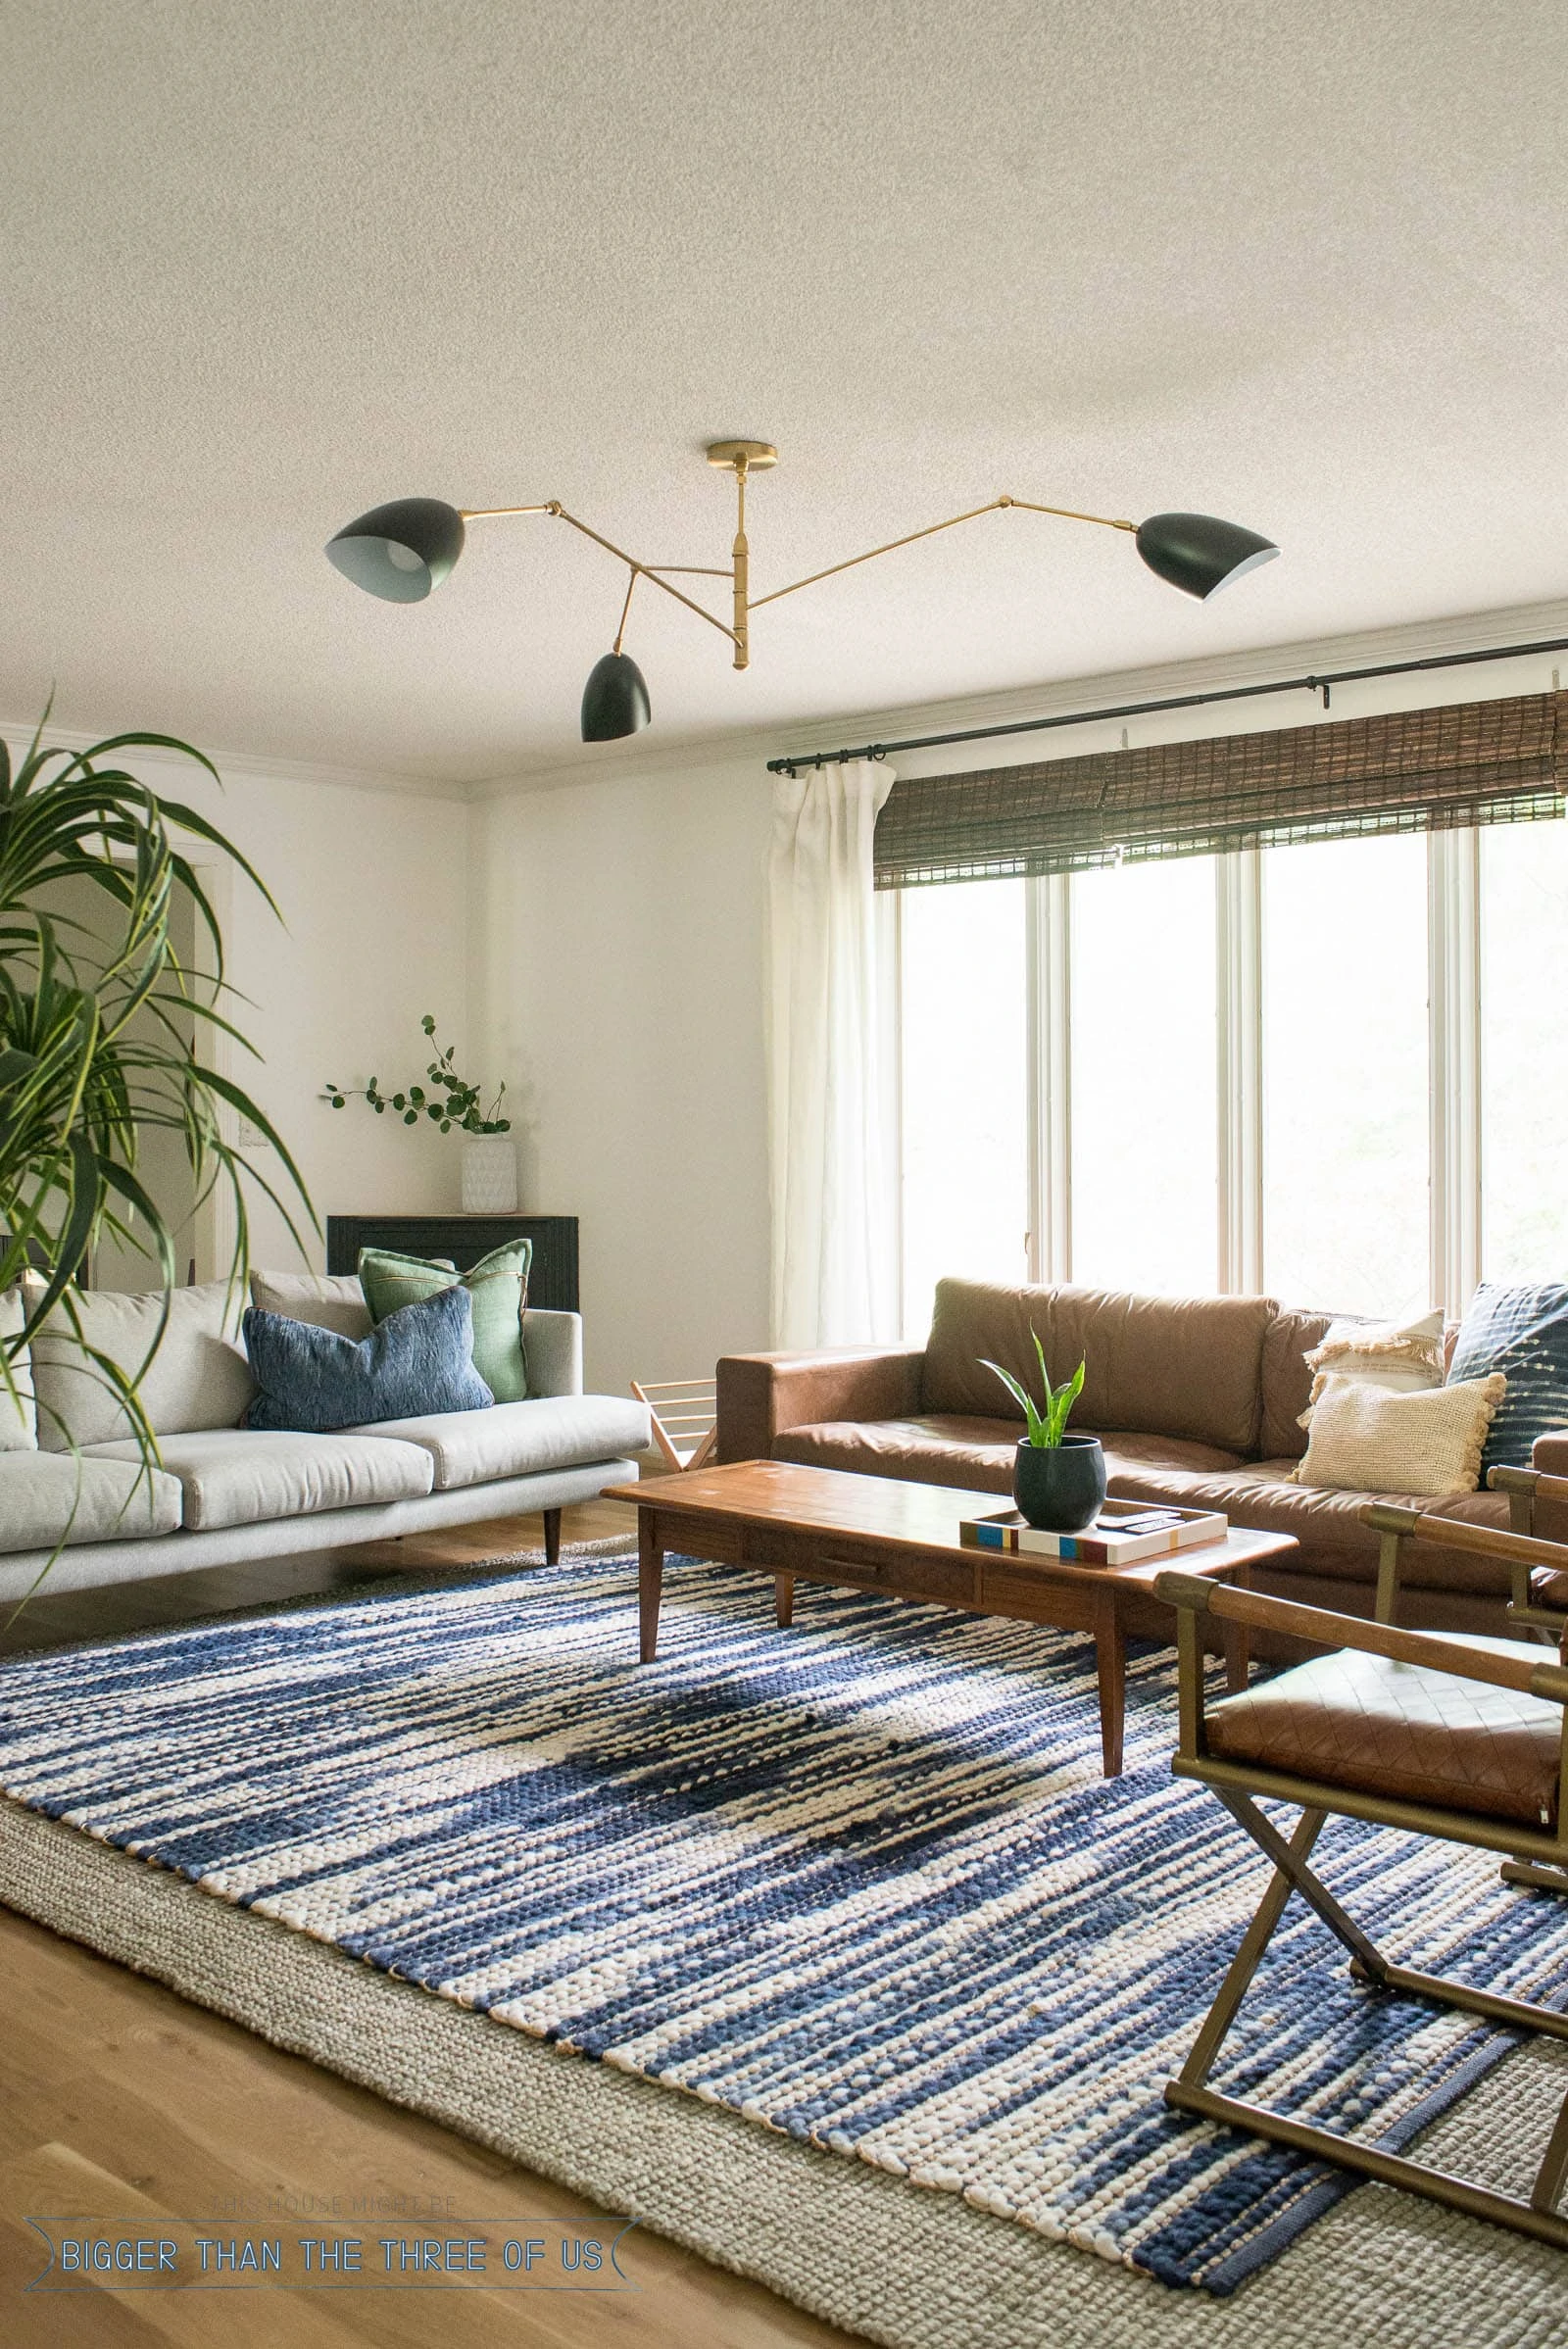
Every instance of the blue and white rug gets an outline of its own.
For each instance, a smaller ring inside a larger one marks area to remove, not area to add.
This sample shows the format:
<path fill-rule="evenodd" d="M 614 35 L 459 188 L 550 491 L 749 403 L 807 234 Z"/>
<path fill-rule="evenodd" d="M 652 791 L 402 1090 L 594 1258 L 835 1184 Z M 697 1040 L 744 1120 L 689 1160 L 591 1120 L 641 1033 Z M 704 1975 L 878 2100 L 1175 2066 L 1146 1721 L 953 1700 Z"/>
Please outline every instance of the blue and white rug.
<path fill-rule="evenodd" d="M 1263 1884 L 1264 1863 L 1207 1794 L 1169 1777 L 1175 1700 L 1167 1652 L 1130 1662 L 1127 1774 L 1102 1781 L 1091 1646 L 1070 1637 L 800 1585 L 793 1630 L 775 1630 L 766 1579 L 671 1561 L 657 1665 L 637 1666 L 634 1563 L 573 1560 L 557 1570 L 355 1599 L 15 1660 L 0 1667 L 0 1786 L 15 1799 L 508 2025 L 1174 2282 L 1227 2291 L 1346 2188 L 1339 2173 L 1166 2112 L 1160 2087 L 1184 2057 Z M 1467 2019 L 1357 1990 L 1329 1935 L 1296 1904 L 1215 2079 L 1399 2144 L 1515 2042 Z M 1408 1963 L 1552 1999 L 1568 1966 L 1568 1903 L 1504 1889 L 1492 1860 L 1331 1822 L 1321 1866 L 1355 1914 Z"/>

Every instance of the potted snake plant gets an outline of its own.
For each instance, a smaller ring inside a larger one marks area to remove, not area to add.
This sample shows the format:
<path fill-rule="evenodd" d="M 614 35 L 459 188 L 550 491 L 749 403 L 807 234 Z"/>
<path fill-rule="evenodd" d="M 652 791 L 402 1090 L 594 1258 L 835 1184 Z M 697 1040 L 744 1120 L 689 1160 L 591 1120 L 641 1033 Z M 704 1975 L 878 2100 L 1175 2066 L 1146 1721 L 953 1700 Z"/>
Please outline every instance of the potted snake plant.
<path fill-rule="evenodd" d="M 1001 1365 L 984 1357 L 981 1363 L 1001 1380 L 1025 1416 L 1026 1434 L 1016 1446 L 1013 1486 L 1015 1506 L 1033 1528 L 1064 1534 L 1080 1533 L 1095 1521 L 1106 1497 L 1106 1473 L 1102 1445 L 1095 1436 L 1067 1433 L 1067 1419 L 1083 1389 L 1086 1365 L 1082 1359 L 1070 1379 L 1053 1386 L 1040 1338 L 1030 1325 L 1044 1393 L 1044 1408 L 1039 1408 L 1025 1385 Z"/>

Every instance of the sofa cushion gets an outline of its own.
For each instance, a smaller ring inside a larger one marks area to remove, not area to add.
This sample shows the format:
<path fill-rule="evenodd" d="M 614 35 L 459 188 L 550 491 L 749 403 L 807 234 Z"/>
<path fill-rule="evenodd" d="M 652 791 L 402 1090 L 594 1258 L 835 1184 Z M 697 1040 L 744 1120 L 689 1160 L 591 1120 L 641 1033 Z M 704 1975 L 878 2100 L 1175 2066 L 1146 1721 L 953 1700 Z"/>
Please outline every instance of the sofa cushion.
<path fill-rule="evenodd" d="M 1427 1497 L 1476 1491 L 1478 1486 L 1483 1444 L 1507 1385 L 1501 1373 L 1469 1382 L 1402 1393 L 1357 1377 L 1342 1377 L 1330 1369 L 1314 1379 L 1308 1448 L 1296 1473 L 1303 1484 L 1361 1493 L 1398 1489 Z"/>
<path fill-rule="evenodd" d="M 1446 1365 L 1444 1315 L 1440 1307 L 1415 1320 L 1376 1322 L 1352 1316 L 1336 1320 L 1321 1343 L 1310 1350 L 1307 1364 L 1317 1375 L 1325 1372 L 1404 1393 L 1427 1391 L 1443 1384 Z"/>
<path fill-rule="evenodd" d="M 1157 1298 L 1071 1288 L 1023 1289 L 949 1279 L 938 1283 L 934 1319 L 922 1375 L 923 1412 L 1022 1419 L 981 1357 L 991 1357 L 1033 1387 L 1039 1380 L 1030 1326 L 1039 1333 L 1053 1379 L 1060 1381 L 1084 1360 L 1086 1385 L 1073 1421 L 1078 1428 L 1113 1428 L 1205 1443 L 1245 1456 L 1254 1448 L 1258 1424 L 1261 1358 L 1264 1335 L 1277 1313 L 1273 1301 L 1260 1297 Z"/>
<path fill-rule="evenodd" d="M 1325 1491 L 1285 1481 L 1298 1464 L 1293 1458 L 1249 1463 L 1231 1472 L 1192 1474 L 1171 1469 L 1108 1462 L 1107 1488 L 1111 1497 L 1223 1511 L 1234 1526 L 1291 1535 L 1299 1542 L 1299 1571 L 1316 1578 L 1371 1584 L 1377 1572 L 1379 1535 L 1360 1521 L 1359 1510 L 1373 1498 L 1471 1524 L 1506 1528 L 1506 1496 L 1485 1492 L 1432 1498 L 1402 1494 Z M 1510 1573 L 1502 1563 L 1416 1541 L 1405 1545 L 1405 1586 L 1507 1595 Z M 1289 1573 L 1292 1559 L 1270 1560 L 1271 1575 Z"/>
<path fill-rule="evenodd" d="M 1500 1371 L 1507 1379 L 1506 1391 L 1488 1435 L 1482 1461 L 1483 1475 L 1498 1465 L 1528 1466 L 1537 1438 L 1568 1426 L 1568 1286 L 1508 1287 L 1484 1283 L 1478 1288 L 1459 1328 L 1447 1373 L 1448 1383 L 1458 1385 Z"/>
<path fill-rule="evenodd" d="M 157 1469 L 143 1470 L 132 1444 L 126 1459 L 77 1458 L 43 1450 L 11 1451 L 0 1456 L 0 1553 L 7 1554 L 101 1542 L 143 1540 L 175 1532 L 181 1523 L 181 1488 L 173 1476 Z"/>
<path fill-rule="evenodd" d="M 416 1445 L 363 1434 L 320 1434 L 215 1430 L 189 1432 L 160 1445 L 168 1479 L 183 1496 L 183 1522 L 186 1530 L 201 1531 L 278 1520 L 334 1509 L 395 1502 L 423 1496 L 433 1489 L 430 1455 Z M 108 1465 L 134 1455 L 134 1444 L 121 1444 L 95 1448 L 89 1459 Z"/>
<path fill-rule="evenodd" d="M 461 1283 L 471 1303 L 471 1347 L 474 1366 L 498 1402 L 518 1402 L 529 1393 L 521 1337 L 532 1252 L 532 1240 L 525 1238 L 498 1246 L 466 1270 L 456 1271 L 443 1260 L 430 1260 L 383 1248 L 364 1248 L 359 1252 L 359 1273 L 367 1302 L 377 1325 L 399 1310 L 432 1297 Z"/>
<path fill-rule="evenodd" d="M 419 1410 L 457 1413 L 489 1408 L 494 1397 L 471 1359 L 471 1303 L 466 1289 L 451 1285 L 428 1297 L 394 1310 L 359 1344 L 333 1330 L 252 1308 L 244 1315 L 244 1337 L 259 1390 L 246 1416 L 250 1430 L 331 1432 L 343 1427 L 376 1424 Z"/>
<path fill-rule="evenodd" d="M 796 1463 L 954 1487 L 1010 1493 L 1020 1422 L 934 1414 L 926 1417 L 871 1422 L 842 1422 L 789 1429 L 775 1440 L 771 1456 Z M 1239 1467 L 1240 1455 L 1215 1447 L 1132 1431 L 1102 1435 L 1108 1473 L 1124 1461 L 1130 1466 L 1154 1463 L 1189 1472 Z"/>
<path fill-rule="evenodd" d="M 36 1448 L 36 1415 L 31 1389 L 30 1350 L 25 1345 L 13 1353 L 10 1349 L 24 1326 L 26 1308 L 20 1285 L 0 1295 L 0 1351 L 5 1367 L 0 1367 L 0 1453 Z"/>
<path fill-rule="evenodd" d="M 260 1310 L 333 1331 L 357 1343 L 368 1338 L 374 1325 L 358 1275 L 332 1276 L 312 1272 L 269 1272 L 257 1270 L 250 1274 L 251 1303 Z"/>
<path fill-rule="evenodd" d="M 160 1437 L 197 1429 L 236 1427 L 255 1393 L 246 1357 L 236 1341 L 243 1297 L 221 1281 L 173 1290 L 169 1297 L 167 1325 L 159 1338 L 164 1293 L 72 1292 L 80 1342 L 67 1314 L 57 1307 L 32 1341 L 33 1385 L 38 1406 L 38 1443 L 45 1451 L 69 1451 L 72 1437 L 82 1447 L 133 1437 L 133 1426 L 117 1396 L 82 1349 L 85 1345 L 113 1361 L 135 1386 L 146 1419 Z M 37 1275 L 27 1275 L 28 1287 L 40 1286 Z"/>
<path fill-rule="evenodd" d="M 629 1398 L 578 1394 L 499 1404 L 485 1411 L 437 1414 L 377 1423 L 373 1435 L 396 1440 L 399 1446 L 418 1447 L 433 1468 L 434 1488 L 440 1491 L 636 1454 L 652 1443 L 648 1407 Z"/>

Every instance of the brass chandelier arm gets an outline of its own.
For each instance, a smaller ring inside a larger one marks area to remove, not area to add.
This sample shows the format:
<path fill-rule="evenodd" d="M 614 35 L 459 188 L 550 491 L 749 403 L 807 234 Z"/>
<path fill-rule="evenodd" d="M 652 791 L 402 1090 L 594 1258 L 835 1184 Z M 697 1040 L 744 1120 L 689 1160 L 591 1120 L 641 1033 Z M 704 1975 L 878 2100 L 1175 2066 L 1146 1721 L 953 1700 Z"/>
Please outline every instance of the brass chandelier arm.
<path fill-rule="evenodd" d="M 634 575 L 641 574 L 686 608 L 707 621 L 733 643 L 739 642 L 733 629 L 682 591 L 674 587 L 656 569 L 641 563 L 570 513 L 557 500 L 532 505 L 491 510 L 464 510 L 463 521 L 540 514 L 547 514 L 565 522 L 629 567 Z M 729 576 L 725 571 L 710 575 Z M 662 566 L 670 570 L 682 566 Z"/>
<path fill-rule="evenodd" d="M 1029 502 L 1004 493 L 982 506 L 933 524 L 835 564 L 751 602 L 751 612 L 849 568 L 995 511 L 1012 508 L 1079 520 L 1123 531 L 1137 531 L 1137 523 Z"/>
<path fill-rule="evenodd" d="M 627 589 L 612 648 L 613 653 L 618 657 L 621 653 L 624 633 L 639 573 L 637 566 L 632 566 L 629 572 Z"/>
<path fill-rule="evenodd" d="M 632 574 L 626 602 L 639 574 L 722 633 L 735 649 L 737 668 L 749 664 L 749 622 L 752 612 L 846 570 L 994 512 L 1012 508 L 1129 532 L 1137 531 L 1134 522 L 1023 500 L 1004 493 L 982 505 L 852 557 L 755 600 L 749 596 L 749 552 L 745 529 L 746 460 L 741 457 L 735 464 L 739 509 L 731 568 L 642 563 L 554 500 L 501 509 L 464 510 L 463 521 L 545 514 L 563 520 L 627 566 Z M 730 626 L 670 582 L 670 574 L 731 579 L 735 606 L 734 624 Z M 624 611 L 614 646 L 618 652 L 625 623 Z"/>

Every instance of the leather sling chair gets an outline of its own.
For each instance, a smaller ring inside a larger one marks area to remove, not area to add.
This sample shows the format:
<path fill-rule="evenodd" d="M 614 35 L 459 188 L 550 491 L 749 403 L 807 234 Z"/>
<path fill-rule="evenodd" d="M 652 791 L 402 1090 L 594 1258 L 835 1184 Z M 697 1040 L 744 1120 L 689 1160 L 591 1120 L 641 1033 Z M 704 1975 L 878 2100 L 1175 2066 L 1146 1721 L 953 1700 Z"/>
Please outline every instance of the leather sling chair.
<path fill-rule="evenodd" d="M 1568 1503 L 1568 1480 L 1526 1469 L 1499 1467 L 1489 1472 L 1489 1487 L 1508 1493 L 1511 1532 L 1423 1517 L 1419 1511 L 1390 1503 L 1372 1503 L 1360 1509 L 1361 1520 L 1382 1535 L 1375 1611 L 1378 1622 L 1397 1622 L 1404 1542 L 1418 1534 L 1509 1565 L 1511 1593 L 1506 1612 L 1509 1622 L 1520 1626 L 1524 1639 L 1549 1642 L 1561 1656 L 1568 1632 L 1568 1548 L 1534 1535 L 1537 1498 Z M 1506 1882 L 1568 1894 L 1568 1874 L 1513 1857 L 1499 1871 Z"/>
<path fill-rule="evenodd" d="M 1274 1873 L 1182 2070 L 1164 2085 L 1167 2103 L 1568 2249 L 1568 2221 L 1555 2208 L 1568 2175 L 1568 2094 L 1564 2098 L 1528 2200 L 1519 2200 L 1391 2151 L 1208 2087 L 1208 2075 L 1294 1889 L 1349 1951 L 1351 1976 L 1376 1990 L 1412 1993 L 1511 2028 L 1568 2039 L 1568 2014 L 1397 1966 L 1371 1942 L 1307 1864 L 1329 1813 L 1560 1866 L 1568 1861 L 1568 1669 L 1537 1644 L 1409 1632 L 1166 1571 L 1155 1580 L 1155 1594 L 1177 1611 L 1181 1739 L 1172 1770 L 1206 1785 L 1273 1864 Z M 1204 1637 L 1228 1621 L 1332 1649 L 1204 1709 Z M 1258 1806 L 1259 1796 L 1300 1807 L 1300 1817 L 1289 1840 Z M 1432 1539 L 1450 1537 L 1453 1522 L 1422 1520 Z"/>

